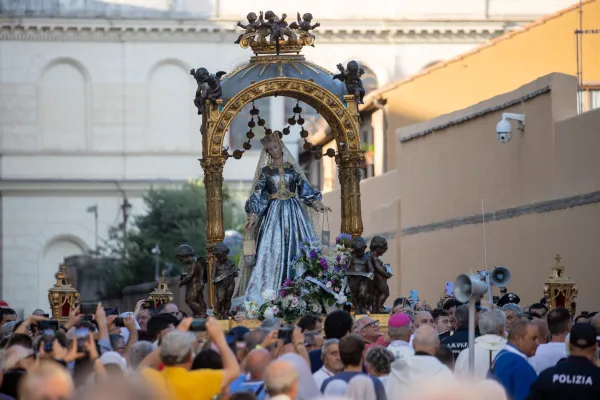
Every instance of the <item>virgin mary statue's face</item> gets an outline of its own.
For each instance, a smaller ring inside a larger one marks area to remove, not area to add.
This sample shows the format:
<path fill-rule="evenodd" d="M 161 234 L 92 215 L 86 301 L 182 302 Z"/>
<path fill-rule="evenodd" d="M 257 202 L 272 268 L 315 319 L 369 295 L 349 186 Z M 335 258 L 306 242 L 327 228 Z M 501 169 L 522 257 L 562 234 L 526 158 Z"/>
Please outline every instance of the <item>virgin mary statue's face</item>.
<path fill-rule="evenodd" d="M 282 157 L 282 150 L 281 145 L 278 140 L 274 141 L 273 141 L 266 143 L 264 147 L 269 156 L 274 159 L 278 159 Z"/>

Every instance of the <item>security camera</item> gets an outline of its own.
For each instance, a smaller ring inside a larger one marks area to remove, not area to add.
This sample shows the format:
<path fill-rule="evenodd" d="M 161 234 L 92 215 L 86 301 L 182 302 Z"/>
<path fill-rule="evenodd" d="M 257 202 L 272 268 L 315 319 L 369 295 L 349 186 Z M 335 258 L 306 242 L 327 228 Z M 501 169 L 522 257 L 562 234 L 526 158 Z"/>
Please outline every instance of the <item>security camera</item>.
<path fill-rule="evenodd" d="M 497 138 L 500 143 L 506 143 L 511 140 L 512 128 L 510 120 L 514 120 L 518 122 L 518 129 L 522 132 L 524 131 L 525 121 L 525 114 L 503 113 L 501 121 L 497 124 L 496 128 Z"/>

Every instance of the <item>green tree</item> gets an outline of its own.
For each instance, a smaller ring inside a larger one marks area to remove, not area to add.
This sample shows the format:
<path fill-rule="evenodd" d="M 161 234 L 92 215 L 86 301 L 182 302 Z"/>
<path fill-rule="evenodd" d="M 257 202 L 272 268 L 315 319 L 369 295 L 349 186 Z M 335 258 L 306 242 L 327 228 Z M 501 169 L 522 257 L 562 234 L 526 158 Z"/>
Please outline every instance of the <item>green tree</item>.
<path fill-rule="evenodd" d="M 108 291 L 115 295 L 126 286 L 154 280 L 155 268 L 155 257 L 152 253 L 152 248 L 157 244 L 161 250 L 160 263 L 160 271 L 166 269 L 171 277 L 180 274 L 185 268 L 175 260 L 175 251 L 180 244 L 190 244 L 195 250 L 197 255 L 205 255 L 206 235 L 206 191 L 200 182 L 192 182 L 175 189 L 152 189 L 143 197 L 146 208 L 146 213 L 134 217 L 132 222 L 127 228 L 126 238 L 121 225 L 109 228 L 108 239 L 101 250 L 101 254 L 114 260 L 108 272 Z M 241 222 L 235 221 L 235 205 L 225 189 L 223 196 L 224 221 L 226 229 L 240 229 Z"/>

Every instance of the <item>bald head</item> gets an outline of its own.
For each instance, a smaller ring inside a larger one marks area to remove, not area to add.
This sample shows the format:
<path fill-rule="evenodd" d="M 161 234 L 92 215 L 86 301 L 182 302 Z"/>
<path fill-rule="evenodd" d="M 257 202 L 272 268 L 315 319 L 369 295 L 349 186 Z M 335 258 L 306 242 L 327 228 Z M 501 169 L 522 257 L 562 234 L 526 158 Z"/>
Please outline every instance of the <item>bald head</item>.
<path fill-rule="evenodd" d="M 417 351 L 425 352 L 431 355 L 434 356 L 439 348 L 439 338 L 434 328 L 430 326 L 426 325 L 421 327 L 416 330 L 414 335 L 413 346 L 416 352 Z"/>
<path fill-rule="evenodd" d="M 295 399 L 298 391 L 297 384 L 298 386 L 298 374 L 293 364 L 283 361 L 275 361 L 267 367 L 264 380 L 267 393 L 272 397 L 279 395 L 288 395 L 290 398 Z"/>
<path fill-rule="evenodd" d="M 271 355 L 269 351 L 261 348 L 250 351 L 246 357 L 246 369 L 248 373 L 250 373 L 252 380 L 263 380 L 264 375 L 267 367 L 271 361 Z"/>
<path fill-rule="evenodd" d="M 592 326 L 596 329 L 596 331 L 600 336 L 600 314 L 596 314 L 591 320 L 591 322 Z"/>
<path fill-rule="evenodd" d="M 69 399 L 73 396 L 74 386 L 72 379 L 68 371 L 61 365 L 53 361 L 41 362 L 38 367 L 28 372 L 20 383 L 19 388 L 20 398 L 31 400 L 39 400 L 59 398 Z"/>
<path fill-rule="evenodd" d="M 422 326 L 426 326 L 427 325 L 433 327 L 435 326 L 434 320 L 430 312 L 426 311 L 419 311 L 419 312 L 415 314 L 415 327 L 418 328 Z"/>

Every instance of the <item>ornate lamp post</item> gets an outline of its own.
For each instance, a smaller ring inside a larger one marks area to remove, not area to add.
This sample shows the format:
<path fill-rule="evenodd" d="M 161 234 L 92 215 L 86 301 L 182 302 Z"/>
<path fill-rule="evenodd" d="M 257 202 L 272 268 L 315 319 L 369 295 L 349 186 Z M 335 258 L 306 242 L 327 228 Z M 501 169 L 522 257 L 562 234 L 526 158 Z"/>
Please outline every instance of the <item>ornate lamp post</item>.
<path fill-rule="evenodd" d="M 574 301 L 578 293 L 578 290 L 575 285 L 575 282 L 569 278 L 564 276 L 565 267 L 561 265 L 561 257 L 558 253 L 555 258 L 556 264 L 552 269 L 552 274 L 546 281 L 544 285 L 544 293 L 549 309 L 560 307 L 571 309 L 573 313 L 575 312 L 574 305 L 575 305 Z"/>
<path fill-rule="evenodd" d="M 154 291 L 150 293 L 148 299 L 154 302 L 157 309 L 160 305 L 169 303 L 173 301 L 173 293 L 168 287 L 166 280 L 166 271 L 163 271 L 162 276 L 158 283 L 158 287 Z"/>
<path fill-rule="evenodd" d="M 52 318 L 57 319 L 63 322 L 67 321 L 70 311 L 76 307 L 79 299 L 79 294 L 76 289 L 71 286 L 68 282 L 65 263 L 61 263 L 58 271 L 55 275 L 57 281 L 52 288 L 49 289 L 48 298 L 52 314 Z"/>

